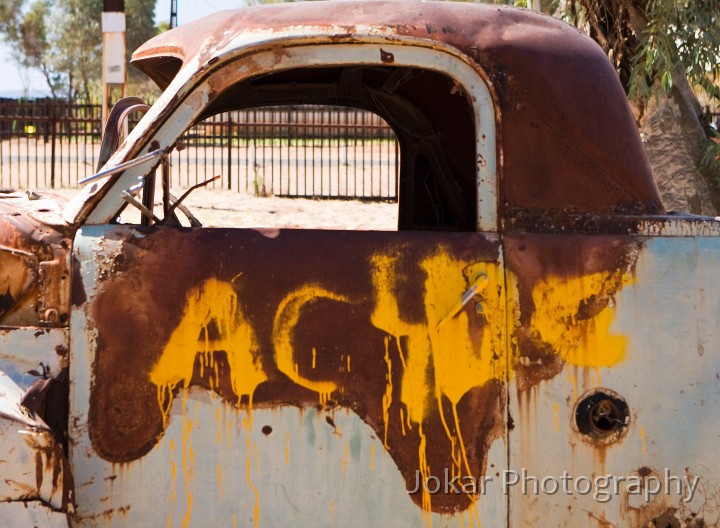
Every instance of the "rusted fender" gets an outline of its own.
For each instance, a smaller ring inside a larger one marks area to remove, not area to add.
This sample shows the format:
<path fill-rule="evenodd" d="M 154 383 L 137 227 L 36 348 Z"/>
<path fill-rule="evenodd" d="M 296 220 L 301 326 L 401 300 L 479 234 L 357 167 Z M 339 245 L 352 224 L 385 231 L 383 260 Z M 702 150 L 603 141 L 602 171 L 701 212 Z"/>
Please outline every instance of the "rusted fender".
<path fill-rule="evenodd" d="M 31 326 L 59 327 L 67 326 L 69 315 L 69 254 L 71 229 L 59 216 L 65 201 L 61 197 L 29 191 L 25 193 L 0 193 L 0 324 L 4 326 L 26 327 Z"/>

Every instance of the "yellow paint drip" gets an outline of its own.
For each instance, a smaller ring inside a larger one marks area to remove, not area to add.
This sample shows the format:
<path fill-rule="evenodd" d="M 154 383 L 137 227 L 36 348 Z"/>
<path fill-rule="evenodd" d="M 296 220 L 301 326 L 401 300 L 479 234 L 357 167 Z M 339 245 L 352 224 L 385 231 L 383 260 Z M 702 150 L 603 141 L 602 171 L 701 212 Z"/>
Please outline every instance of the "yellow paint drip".
<path fill-rule="evenodd" d="M 321 299 L 326 299 L 345 303 L 349 302 L 347 298 L 316 285 L 306 285 L 291 293 L 280 302 L 274 321 L 273 330 L 273 341 L 276 364 L 279 370 L 286 374 L 295 383 L 319 394 L 320 403 L 324 404 L 329 400 L 331 393 L 337 389 L 337 385 L 331 381 L 314 381 L 303 377 L 299 374 L 294 357 L 294 350 L 292 342 L 292 333 L 298 323 L 304 306 Z"/>
<path fill-rule="evenodd" d="M 644 427 L 640 426 L 639 431 L 640 429 L 640 433 L 642 445 L 643 455 L 646 456 L 647 454 L 646 442 L 645 437 L 645 432 Z"/>
<path fill-rule="evenodd" d="M 246 431 L 245 438 L 245 458 L 246 480 L 248 488 L 252 488 L 252 465 L 251 454 L 250 436 Z"/>
<path fill-rule="evenodd" d="M 290 450 L 290 434 L 289 430 L 286 434 L 285 451 L 285 464 L 287 465 L 289 464 Z"/>
<path fill-rule="evenodd" d="M 421 482 L 426 482 L 430 475 L 430 469 L 427 462 L 426 449 L 427 440 L 422 429 L 422 422 L 419 425 L 419 431 L 420 441 L 418 451 L 419 468 L 421 476 Z M 431 505 L 431 495 L 426 486 L 421 486 L 422 493 L 421 504 L 423 511 L 423 518 L 426 524 L 431 528 L 432 526 Z"/>
<path fill-rule="evenodd" d="M 345 472 L 349 456 L 349 445 L 346 443 L 344 447 L 344 451 L 343 456 L 342 456 L 340 461 L 341 469 L 341 473 L 343 477 L 345 476 Z"/>
<path fill-rule="evenodd" d="M 233 431 L 234 424 L 232 420 L 225 419 L 226 423 L 226 434 L 225 434 L 227 442 L 226 444 L 228 449 L 232 449 L 233 443 L 233 436 L 234 429 Z M 225 410 L 223 407 L 223 414 L 225 414 Z"/>
<path fill-rule="evenodd" d="M 467 524 L 468 528 L 482 528 L 482 524 L 480 520 L 480 517 L 477 505 L 477 502 L 473 502 L 470 506 L 467 511 Z M 458 518 L 459 527 L 465 527 L 465 517 L 464 519 L 465 512 L 461 512 Z"/>
<path fill-rule="evenodd" d="M 222 488 L 223 484 L 222 473 L 222 469 L 221 464 L 217 464 L 217 473 L 218 489 L 218 493 L 219 497 L 223 497 Z"/>
<path fill-rule="evenodd" d="M 171 472 L 171 501 L 174 505 L 176 496 L 175 493 L 175 486 L 177 467 L 174 459 L 175 449 L 175 444 L 174 439 L 170 438 L 169 444 L 171 456 L 170 466 Z"/>
<path fill-rule="evenodd" d="M 184 388 L 182 402 L 182 417 L 181 421 L 182 433 L 182 447 L 183 469 L 185 479 L 186 501 L 186 511 L 182 521 L 183 528 L 190 526 L 192 506 L 192 499 L 191 484 L 194 474 L 194 469 L 193 465 L 194 459 L 194 455 L 192 452 L 192 437 L 193 421 L 186 416 L 187 398 L 187 389 Z"/>
<path fill-rule="evenodd" d="M 556 401 L 553 405 L 555 427 L 555 432 L 559 432 L 559 406 L 557 402 Z"/>
<path fill-rule="evenodd" d="M 417 423 L 421 436 L 419 462 L 422 477 L 430 474 L 424 457 L 426 441 L 420 424 L 432 412 L 438 412 L 450 443 L 450 455 L 453 461 L 452 473 L 456 475 L 467 474 L 472 474 L 457 412 L 457 405 L 467 392 L 494 379 L 505 381 L 506 376 L 505 335 L 507 322 L 505 309 L 504 276 L 499 263 L 472 263 L 459 260 L 441 248 L 438 252 L 422 261 L 420 265 L 426 275 L 424 303 L 426 323 L 409 323 L 401 317 L 396 293 L 404 286 L 396 283 L 398 275 L 396 271 L 398 257 L 394 255 L 375 255 L 372 260 L 373 280 L 376 296 L 371 320 L 374 326 L 395 337 L 403 364 L 400 417 L 403 435 L 407 419 L 408 429 Z M 442 403 L 443 397 L 449 399 L 452 405 L 452 428 L 444 415 Z M 424 493 L 422 499 L 423 510 L 430 511 L 430 495 Z M 475 306 L 479 303 L 480 314 L 468 313 L 465 305 Z M 400 348 L 400 339 L 406 337 L 406 352 Z M 468 291 L 477 293 L 472 299 L 462 298 Z M 434 373 L 434 379 L 427 378 L 430 364 Z M 482 317 L 482 323 L 478 324 L 470 317 Z M 386 346 L 386 364 L 390 362 Z"/>
<path fill-rule="evenodd" d="M 375 446 L 371 444 L 370 449 L 370 469 L 373 473 L 375 469 Z"/>
<path fill-rule="evenodd" d="M 386 336 L 384 340 L 385 349 L 384 360 L 387 366 L 386 379 L 386 389 L 382 399 L 383 418 L 384 426 L 384 432 L 383 443 L 386 449 L 390 447 L 387 442 L 388 435 L 389 417 L 389 409 L 392 402 L 393 383 L 392 382 L 392 363 L 389 354 L 389 340 Z"/>

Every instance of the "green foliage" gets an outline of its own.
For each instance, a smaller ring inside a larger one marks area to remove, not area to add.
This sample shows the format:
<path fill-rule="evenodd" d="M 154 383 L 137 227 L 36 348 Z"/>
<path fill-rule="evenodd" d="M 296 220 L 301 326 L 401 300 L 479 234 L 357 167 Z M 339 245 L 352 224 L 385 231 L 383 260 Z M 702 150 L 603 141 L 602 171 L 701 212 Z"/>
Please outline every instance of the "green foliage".
<path fill-rule="evenodd" d="M 12 59 L 22 72 L 32 69 L 39 69 L 43 74 L 53 95 L 55 95 L 60 86 L 59 76 L 53 72 L 45 60 L 50 50 L 50 45 L 47 35 L 46 23 L 51 3 L 45 0 L 37 0 L 27 9 L 23 10 L 24 0 L 6 0 L 0 6 L 0 33 L 12 51 Z"/>
<path fill-rule="evenodd" d="M 720 165 L 720 135 L 716 133 L 708 138 L 705 152 L 700 164 L 700 168 L 707 168 Z M 716 183 L 720 184 L 720 182 Z"/>
<path fill-rule="evenodd" d="M 21 20 L 21 9 L 24 3 L 24 0 L 3 0 L 0 4 L 0 32 L 7 36 L 8 39 L 12 39 L 16 38 L 16 30 Z"/>
<path fill-rule="evenodd" d="M 659 79 L 659 87 L 667 95 L 672 88 L 673 73 L 678 63 L 683 65 L 690 85 L 701 87 L 710 97 L 716 99 L 720 104 L 720 89 L 715 83 L 720 77 L 720 2 L 716 0 L 648 0 L 646 10 L 648 25 L 639 37 L 640 44 L 635 64 L 631 87 L 631 96 L 646 99 L 650 96 L 653 82 Z"/>
<path fill-rule="evenodd" d="M 35 0 L 29 4 L 27 0 L 0 0 L 0 33 L 5 41 L 14 51 L 13 59 L 20 69 L 36 69 L 42 72 L 54 97 L 62 93 L 70 100 L 80 96 L 90 98 L 99 94 L 101 78 L 102 44 L 101 20 L 103 4 L 102 0 Z M 155 34 L 154 19 L 155 0 L 125 0 L 127 26 L 126 43 L 129 58 L 131 51 Z M 130 68 L 128 81 L 146 84 L 139 71 Z"/>
<path fill-rule="evenodd" d="M 673 75 L 679 64 L 683 66 L 690 84 L 701 88 L 720 105 L 720 0 L 541 0 L 541 11 L 563 19 L 581 29 L 599 43 L 614 64 L 628 91 L 629 97 L 637 102 L 647 101 L 654 94 L 669 93 L 673 85 Z M 485 0 L 490 3 L 505 4 L 527 7 L 530 0 Z"/>
<path fill-rule="evenodd" d="M 99 91 L 102 54 L 102 37 L 101 26 L 102 0 L 56 0 L 50 16 L 50 31 L 49 40 L 51 44 L 50 63 L 55 70 L 64 74 L 67 99 L 73 99 L 80 95 L 88 98 Z"/>
<path fill-rule="evenodd" d="M 155 15 L 155 1 L 141 0 L 125 0 L 126 20 L 127 29 L 126 36 L 127 61 L 129 62 L 132 52 L 145 42 L 157 34 L 158 30 L 155 25 L 154 17 Z M 133 69 L 135 73 L 140 74 L 139 70 Z"/>

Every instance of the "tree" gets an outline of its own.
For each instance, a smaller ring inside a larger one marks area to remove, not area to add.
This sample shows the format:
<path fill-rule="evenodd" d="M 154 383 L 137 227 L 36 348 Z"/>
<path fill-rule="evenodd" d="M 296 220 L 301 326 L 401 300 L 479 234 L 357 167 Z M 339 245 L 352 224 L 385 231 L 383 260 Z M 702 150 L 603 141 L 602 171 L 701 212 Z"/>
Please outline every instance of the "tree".
<path fill-rule="evenodd" d="M 154 20 L 155 12 L 155 1 L 141 0 L 125 0 L 126 18 L 127 29 L 126 38 L 127 63 L 129 63 L 132 52 L 145 42 L 158 33 Z M 137 82 L 137 81 L 146 79 L 145 75 L 136 68 L 131 66 L 128 71 L 130 80 Z"/>
<path fill-rule="evenodd" d="M 25 67 L 38 69 L 43 75 L 54 98 L 61 87 L 59 77 L 43 59 L 48 55 L 50 47 L 46 25 L 50 6 L 49 2 L 42 0 L 34 3 L 25 15 L 18 27 L 19 36 L 18 61 L 24 61 Z"/>
<path fill-rule="evenodd" d="M 53 96 L 63 92 L 69 100 L 81 95 L 88 98 L 99 92 L 101 77 L 102 43 L 101 20 L 103 0 L 57 0 L 53 3 L 48 0 L 36 0 L 28 6 L 25 0 L 2 0 L 0 7 L 0 33 L 14 51 L 13 60 L 22 69 L 36 69 L 42 72 Z M 156 33 L 154 26 L 155 0 L 126 0 L 127 31 L 126 35 L 128 58 L 133 49 Z M 138 75 L 131 70 L 130 77 Z"/>
<path fill-rule="evenodd" d="M 704 90 L 710 99 L 720 105 L 720 89 L 717 82 L 720 77 L 720 0 L 565 0 L 547 11 L 569 21 L 588 33 L 605 51 L 617 70 L 634 110 L 663 199 L 668 209 L 715 215 L 720 211 L 720 167 L 714 158 L 720 153 L 720 146 L 709 140 L 713 135 L 707 125 L 707 113 L 703 111 L 690 86 Z"/>
<path fill-rule="evenodd" d="M 12 51 L 12 58 L 21 73 L 26 72 L 31 69 L 38 69 L 44 76 L 53 96 L 55 96 L 60 86 L 58 76 L 54 73 L 45 59 L 48 55 L 50 46 L 46 26 L 46 21 L 48 16 L 49 4 L 46 0 L 39 0 L 30 6 L 29 10 L 22 10 L 24 0 L 7 0 L 6 4 L 0 5 L 0 33 L 4 35 L 4 39 L 9 45 Z"/>
<path fill-rule="evenodd" d="M 51 63 L 56 70 L 64 74 L 66 83 L 67 97 L 70 101 L 80 95 L 90 99 L 92 93 L 96 93 L 100 83 L 102 51 L 102 37 L 101 26 L 102 0 L 56 0 L 51 16 L 52 28 L 50 38 L 52 49 L 50 57 Z"/>

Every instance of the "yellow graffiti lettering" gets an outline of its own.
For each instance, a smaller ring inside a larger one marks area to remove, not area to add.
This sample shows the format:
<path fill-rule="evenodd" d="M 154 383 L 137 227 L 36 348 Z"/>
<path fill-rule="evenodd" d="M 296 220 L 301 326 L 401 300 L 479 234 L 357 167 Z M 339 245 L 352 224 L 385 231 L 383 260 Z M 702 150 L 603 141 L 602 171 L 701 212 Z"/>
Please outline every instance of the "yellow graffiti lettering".
<path fill-rule="evenodd" d="M 321 403 L 325 403 L 329 398 L 331 393 L 337 389 L 336 383 L 329 381 L 313 381 L 301 376 L 296 362 L 292 340 L 292 333 L 297 325 L 304 307 L 308 304 L 321 299 L 326 299 L 341 302 L 350 302 L 345 297 L 334 293 L 318 286 L 308 285 L 297 290 L 288 295 L 279 305 L 275 318 L 273 328 L 273 342 L 275 353 L 275 359 L 278 369 L 287 375 L 291 380 L 300 385 L 319 394 Z"/>
<path fill-rule="evenodd" d="M 256 386 L 268 379 L 257 359 L 257 346 L 254 331 L 239 308 L 237 295 L 230 283 L 211 278 L 200 287 L 191 291 L 179 325 L 173 332 L 160 357 L 150 374 L 150 379 L 158 388 L 158 397 L 166 420 L 170 410 L 162 402 L 171 402 L 173 389 L 182 382 L 186 388 L 192 379 L 196 355 L 201 354 L 201 368 L 211 368 L 217 376 L 212 352 L 225 351 L 230 368 L 232 391 L 239 397 L 247 395 L 251 403 Z"/>
<path fill-rule="evenodd" d="M 416 275 L 409 276 L 399 251 L 374 254 L 369 261 L 373 290 L 367 298 L 351 299 L 316 284 L 306 284 L 285 295 L 275 311 L 270 338 L 273 349 L 275 367 L 296 384 L 316 393 L 321 403 L 327 403 L 333 392 L 344 390 L 339 381 L 311 379 L 323 364 L 323 350 L 306 338 L 307 357 L 296 349 L 296 331 L 306 310 L 319 300 L 370 306 L 370 324 L 385 333 L 384 352 L 377 366 L 386 372 L 381 404 L 384 431 L 378 430 L 386 449 L 394 448 L 390 431 L 400 430 L 403 436 L 414 432 L 418 441 L 417 464 L 423 479 L 432 475 L 427 460 L 438 444 L 428 424 L 442 424 L 448 443 L 443 440 L 453 476 L 474 475 L 479 469 L 471 468 L 457 408 L 469 392 L 494 380 L 505 382 L 515 375 L 508 357 L 510 336 L 520 329 L 571 365 L 597 369 L 614 365 L 624 358 L 628 338 L 610 332 L 615 316 L 614 295 L 633 280 L 622 270 L 599 272 L 576 277 L 547 276 L 534 284 L 527 300 L 533 312 L 520 323 L 519 280 L 504 268 L 502 262 L 480 262 L 459 258 L 442 246 L 416 264 Z M 239 399 L 246 395 L 250 409 L 256 387 L 268 379 L 261 357 L 255 330 L 241 308 L 235 284 L 212 278 L 189 292 L 182 316 L 149 376 L 156 387 L 165 422 L 168 418 L 174 390 L 182 385 L 184 399 L 199 360 L 200 375 L 207 378 L 212 390 L 220 386 L 220 366 L 215 359 L 217 351 L 226 353 L 232 390 Z M 195 422 L 185 415 L 186 401 L 182 402 L 182 468 L 185 474 L 187 509 L 183 524 L 190 523 L 192 503 L 189 485 L 193 477 L 192 429 L 198 427 L 196 406 Z M 246 438 L 246 479 L 248 488 L 255 489 L 254 524 L 259 522 L 259 495 L 251 473 L 253 446 L 256 472 L 259 468 L 258 445 L 251 446 L 249 434 Z M 349 353 L 340 355 L 339 373 L 351 373 L 351 357 Z M 425 512 L 432 512 L 430 495 L 424 491 L 420 501 Z M 223 442 L 220 410 L 216 411 L 218 446 Z M 349 457 L 347 444 L 339 467 L 344 476 Z M 364 357 L 355 356 L 355 371 L 363 375 Z M 223 493 L 222 468 L 217 465 L 218 493 Z M 286 433 L 285 464 L 290 460 L 290 433 Z M 559 408 L 554 404 L 555 428 L 559 431 Z M 412 292 L 417 287 L 417 295 L 401 300 L 401 292 Z M 374 446 L 370 449 L 370 469 L 374 470 Z M 251 428 L 250 415 L 243 424 L 248 432 Z M 173 501 L 176 468 L 172 466 Z M 572 375 L 573 390 L 577 392 L 577 379 Z M 412 314 L 406 313 L 408 304 L 414 303 Z M 228 425 L 228 446 L 233 435 Z"/>
<path fill-rule="evenodd" d="M 620 271 L 591 274 L 570 278 L 551 277 L 539 283 L 533 290 L 532 296 L 536 309 L 533 315 L 531 326 L 547 344 L 569 364 L 582 367 L 609 367 L 619 362 L 624 356 L 627 345 L 626 336 L 610 334 L 610 328 L 615 316 L 612 300 L 612 295 L 631 282 L 632 278 Z"/>
<path fill-rule="evenodd" d="M 373 276 L 376 293 L 376 302 L 371 318 L 373 325 L 395 337 L 399 345 L 401 336 L 406 336 L 407 350 L 400 351 L 405 360 L 401 392 L 401 398 L 407 409 L 409 419 L 415 423 L 420 423 L 428 410 L 428 399 L 437 395 L 444 395 L 455 405 L 473 387 L 480 386 L 492 379 L 505 379 L 506 371 L 503 334 L 506 323 L 502 268 L 496 263 L 471 263 L 457 260 L 446 252 L 441 251 L 421 262 L 421 268 L 426 272 L 424 304 L 426 322 L 411 324 L 401 318 L 396 293 L 403 285 L 396 284 L 397 256 L 378 255 L 373 258 Z M 484 276 L 485 286 L 472 303 L 484 323 L 474 324 L 467 312 L 458 309 L 458 303 L 468 289 L 469 277 Z M 433 365 L 434 379 L 426 378 L 429 364 Z"/>
<path fill-rule="evenodd" d="M 391 404 L 393 387 L 392 378 L 392 363 L 389 356 L 389 340 L 386 336 L 384 340 L 385 349 L 384 360 L 387 366 L 386 381 L 386 389 L 382 399 L 384 431 L 383 441 L 385 448 L 389 447 L 387 442 L 389 419 L 389 409 Z"/>
<path fill-rule="evenodd" d="M 432 408 L 438 412 L 451 445 L 450 450 L 455 475 L 472 474 L 457 412 L 457 405 L 465 394 L 493 379 L 504 380 L 506 376 L 505 333 L 507 322 L 505 311 L 504 278 L 500 263 L 462 262 L 442 249 L 419 264 L 425 275 L 423 304 L 425 322 L 409 323 L 401 317 L 397 293 L 404 285 L 397 282 L 400 275 L 396 269 L 399 257 L 395 255 L 375 255 L 372 261 L 375 303 L 371 319 L 373 325 L 395 337 L 403 364 L 401 402 L 407 410 L 407 425 L 417 424 L 420 437 L 418 463 L 421 473 L 428 472 L 425 450 L 428 442 L 422 432 L 422 424 Z M 392 393 L 392 364 L 386 349 L 385 359 L 388 369 L 388 387 L 383 398 L 384 419 L 388 420 L 389 397 Z M 442 397 L 449 399 L 452 405 L 452 429 L 443 411 Z M 425 511 L 431 511 L 431 497 L 424 492 L 420 503 Z M 405 435 L 404 415 L 400 408 L 401 427 Z M 428 378 L 431 365 L 434 378 Z M 473 310 L 468 314 L 467 304 Z M 387 446 L 387 421 L 385 440 Z M 400 346 L 404 341 L 406 350 Z"/>

